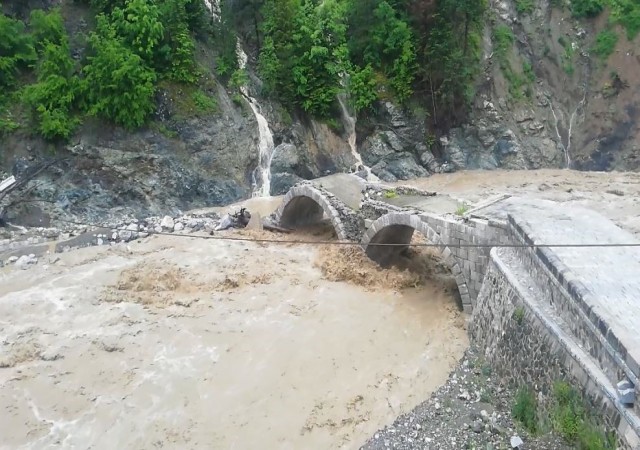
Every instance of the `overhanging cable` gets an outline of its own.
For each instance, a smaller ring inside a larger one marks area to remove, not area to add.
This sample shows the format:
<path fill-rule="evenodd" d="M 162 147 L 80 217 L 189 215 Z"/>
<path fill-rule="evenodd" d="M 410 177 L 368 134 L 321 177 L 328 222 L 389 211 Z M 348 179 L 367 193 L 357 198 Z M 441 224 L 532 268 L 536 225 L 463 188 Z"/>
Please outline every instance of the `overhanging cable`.
<path fill-rule="evenodd" d="M 524 244 L 490 243 L 477 244 L 469 243 L 424 243 L 420 242 L 412 243 L 379 243 L 371 242 L 366 246 L 387 247 L 428 247 L 441 248 L 445 247 L 456 248 L 491 248 L 495 247 L 506 248 L 604 248 L 627 247 L 640 247 L 640 242 L 634 243 L 591 243 L 569 244 L 565 243 L 549 244 Z M 224 241 L 231 241 L 296 245 L 326 245 L 349 246 L 363 246 L 359 242 L 328 240 L 289 240 L 235 236 L 226 236 L 206 235 L 188 234 L 172 232 L 158 232 L 153 230 L 145 231 L 150 235 L 161 235 L 185 238 L 202 239 Z M 128 229 L 95 224 L 90 224 L 59 219 L 59 221 L 88 227 L 102 228 L 119 231 L 134 231 Z"/>

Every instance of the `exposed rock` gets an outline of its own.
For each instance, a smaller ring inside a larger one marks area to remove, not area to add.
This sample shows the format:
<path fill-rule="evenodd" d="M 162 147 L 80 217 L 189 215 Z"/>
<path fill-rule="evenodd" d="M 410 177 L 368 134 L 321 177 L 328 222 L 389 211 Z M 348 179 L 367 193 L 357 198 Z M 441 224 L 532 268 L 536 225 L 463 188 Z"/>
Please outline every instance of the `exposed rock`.
<path fill-rule="evenodd" d="M 382 161 L 385 161 L 387 157 L 394 154 L 395 152 L 391 146 L 389 146 L 381 134 L 375 134 L 368 137 L 363 144 L 360 152 L 364 163 L 369 166 L 373 166 Z"/>
<path fill-rule="evenodd" d="M 380 133 L 386 143 L 396 152 L 400 152 L 404 151 L 404 146 L 395 132 L 391 131 L 385 131 Z"/>
<path fill-rule="evenodd" d="M 181 222 L 176 222 L 174 226 L 173 231 L 177 231 L 176 232 L 184 230 L 184 224 Z"/>
<path fill-rule="evenodd" d="M 23 270 L 28 268 L 33 265 L 37 264 L 38 260 L 33 253 L 29 255 L 23 255 L 18 258 L 15 262 L 15 266 Z"/>
<path fill-rule="evenodd" d="M 283 195 L 294 185 L 303 180 L 303 179 L 294 174 L 288 173 L 276 173 L 272 174 L 271 183 L 271 195 Z"/>
<path fill-rule="evenodd" d="M 284 143 L 279 145 L 275 148 L 271 164 L 271 169 L 272 173 L 278 173 L 282 172 L 289 173 L 295 173 L 296 169 L 300 162 L 297 146 L 289 143 Z"/>
<path fill-rule="evenodd" d="M 169 216 L 165 216 L 162 220 L 160 224 L 160 226 L 163 230 L 172 231 L 173 231 L 175 224 L 173 218 Z"/>

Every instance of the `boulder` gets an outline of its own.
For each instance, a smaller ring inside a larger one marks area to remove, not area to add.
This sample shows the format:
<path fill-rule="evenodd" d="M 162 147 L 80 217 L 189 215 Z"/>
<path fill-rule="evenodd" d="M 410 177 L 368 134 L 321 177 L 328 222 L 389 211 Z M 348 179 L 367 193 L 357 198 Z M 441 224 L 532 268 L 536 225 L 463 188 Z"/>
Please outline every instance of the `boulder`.
<path fill-rule="evenodd" d="M 163 230 L 168 231 L 173 231 L 175 224 L 175 223 L 172 217 L 168 216 L 164 216 L 160 224 L 160 226 Z"/>
<path fill-rule="evenodd" d="M 294 173 L 296 168 L 299 164 L 298 148 L 294 145 L 289 143 L 282 143 L 275 148 L 271 162 L 271 169 L 272 173 L 277 173 L 281 172 L 286 173 Z"/>
<path fill-rule="evenodd" d="M 19 268 L 24 270 L 28 268 L 33 265 L 37 264 L 38 260 L 33 253 L 29 255 L 23 255 L 19 257 L 15 263 L 15 266 Z"/>

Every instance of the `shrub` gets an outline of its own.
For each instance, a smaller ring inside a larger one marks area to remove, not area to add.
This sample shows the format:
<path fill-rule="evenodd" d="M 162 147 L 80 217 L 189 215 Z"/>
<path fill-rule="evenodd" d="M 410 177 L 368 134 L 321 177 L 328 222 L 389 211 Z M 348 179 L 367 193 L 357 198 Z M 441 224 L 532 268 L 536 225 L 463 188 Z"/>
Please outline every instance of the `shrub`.
<path fill-rule="evenodd" d="M 599 32 L 596 38 L 596 41 L 592 49 L 593 53 L 594 53 L 601 58 L 606 60 L 613 52 L 616 46 L 618 39 L 618 37 L 614 30 L 606 29 Z"/>
<path fill-rule="evenodd" d="M 640 5 L 637 1 L 631 0 L 609 0 L 609 5 L 611 9 L 611 16 L 613 20 L 621 24 L 626 30 L 628 39 L 633 40 L 640 31 Z"/>
<path fill-rule="evenodd" d="M 588 18 L 597 16 L 604 8 L 604 0 L 571 0 L 571 10 L 574 17 L 579 18 Z"/>
<path fill-rule="evenodd" d="M 554 393 L 554 405 L 552 413 L 552 422 L 555 430 L 565 438 L 569 443 L 574 444 L 578 449 L 587 450 L 612 450 L 616 448 L 613 436 L 602 431 L 589 417 L 578 392 L 568 383 L 564 381 L 559 381 L 554 384 L 553 395 Z"/>
<path fill-rule="evenodd" d="M 516 396 L 515 403 L 512 409 L 512 416 L 523 425 L 527 431 L 533 434 L 537 433 L 539 426 L 538 427 L 537 406 L 537 401 L 534 392 L 528 387 L 522 387 L 517 391 Z"/>
<path fill-rule="evenodd" d="M 534 4 L 533 0 L 516 0 L 516 9 L 519 14 L 529 14 L 533 12 L 534 8 Z"/>

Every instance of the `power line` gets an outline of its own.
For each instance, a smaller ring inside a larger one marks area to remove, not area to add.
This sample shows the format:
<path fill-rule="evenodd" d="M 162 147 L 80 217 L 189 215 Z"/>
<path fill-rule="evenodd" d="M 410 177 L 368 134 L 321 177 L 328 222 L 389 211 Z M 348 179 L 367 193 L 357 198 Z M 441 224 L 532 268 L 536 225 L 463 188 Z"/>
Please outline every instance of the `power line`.
<path fill-rule="evenodd" d="M 453 243 L 372 243 L 367 244 L 367 246 L 384 247 L 417 247 L 440 248 L 446 247 L 455 248 L 491 248 L 495 247 L 504 248 L 605 248 L 628 247 L 640 247 L 640 242 L 634 243 L 612 243 L 570 244 L 517 244 L 495 243 L 474 244 L 462 243 L 457 244 Z M 238 236 L 223 236 L 188 234 L 150 230 L 146 232 L 150 235 L 161 235 L 185 238 L 226 241 L 231 241 L 280 244 L 297 245 L 319 245 L 354 246 L 363 246 L 359 242 L 328 240 L 288 240 L 264 238 L 258 238 Z M 58 219 L 59 221 L 88 227 L 101 228 L 106 228 L 118 231 L 134 231 L 124 228 L 120 228 L 103 225 L 82 223 L 66 220 Z"/>

